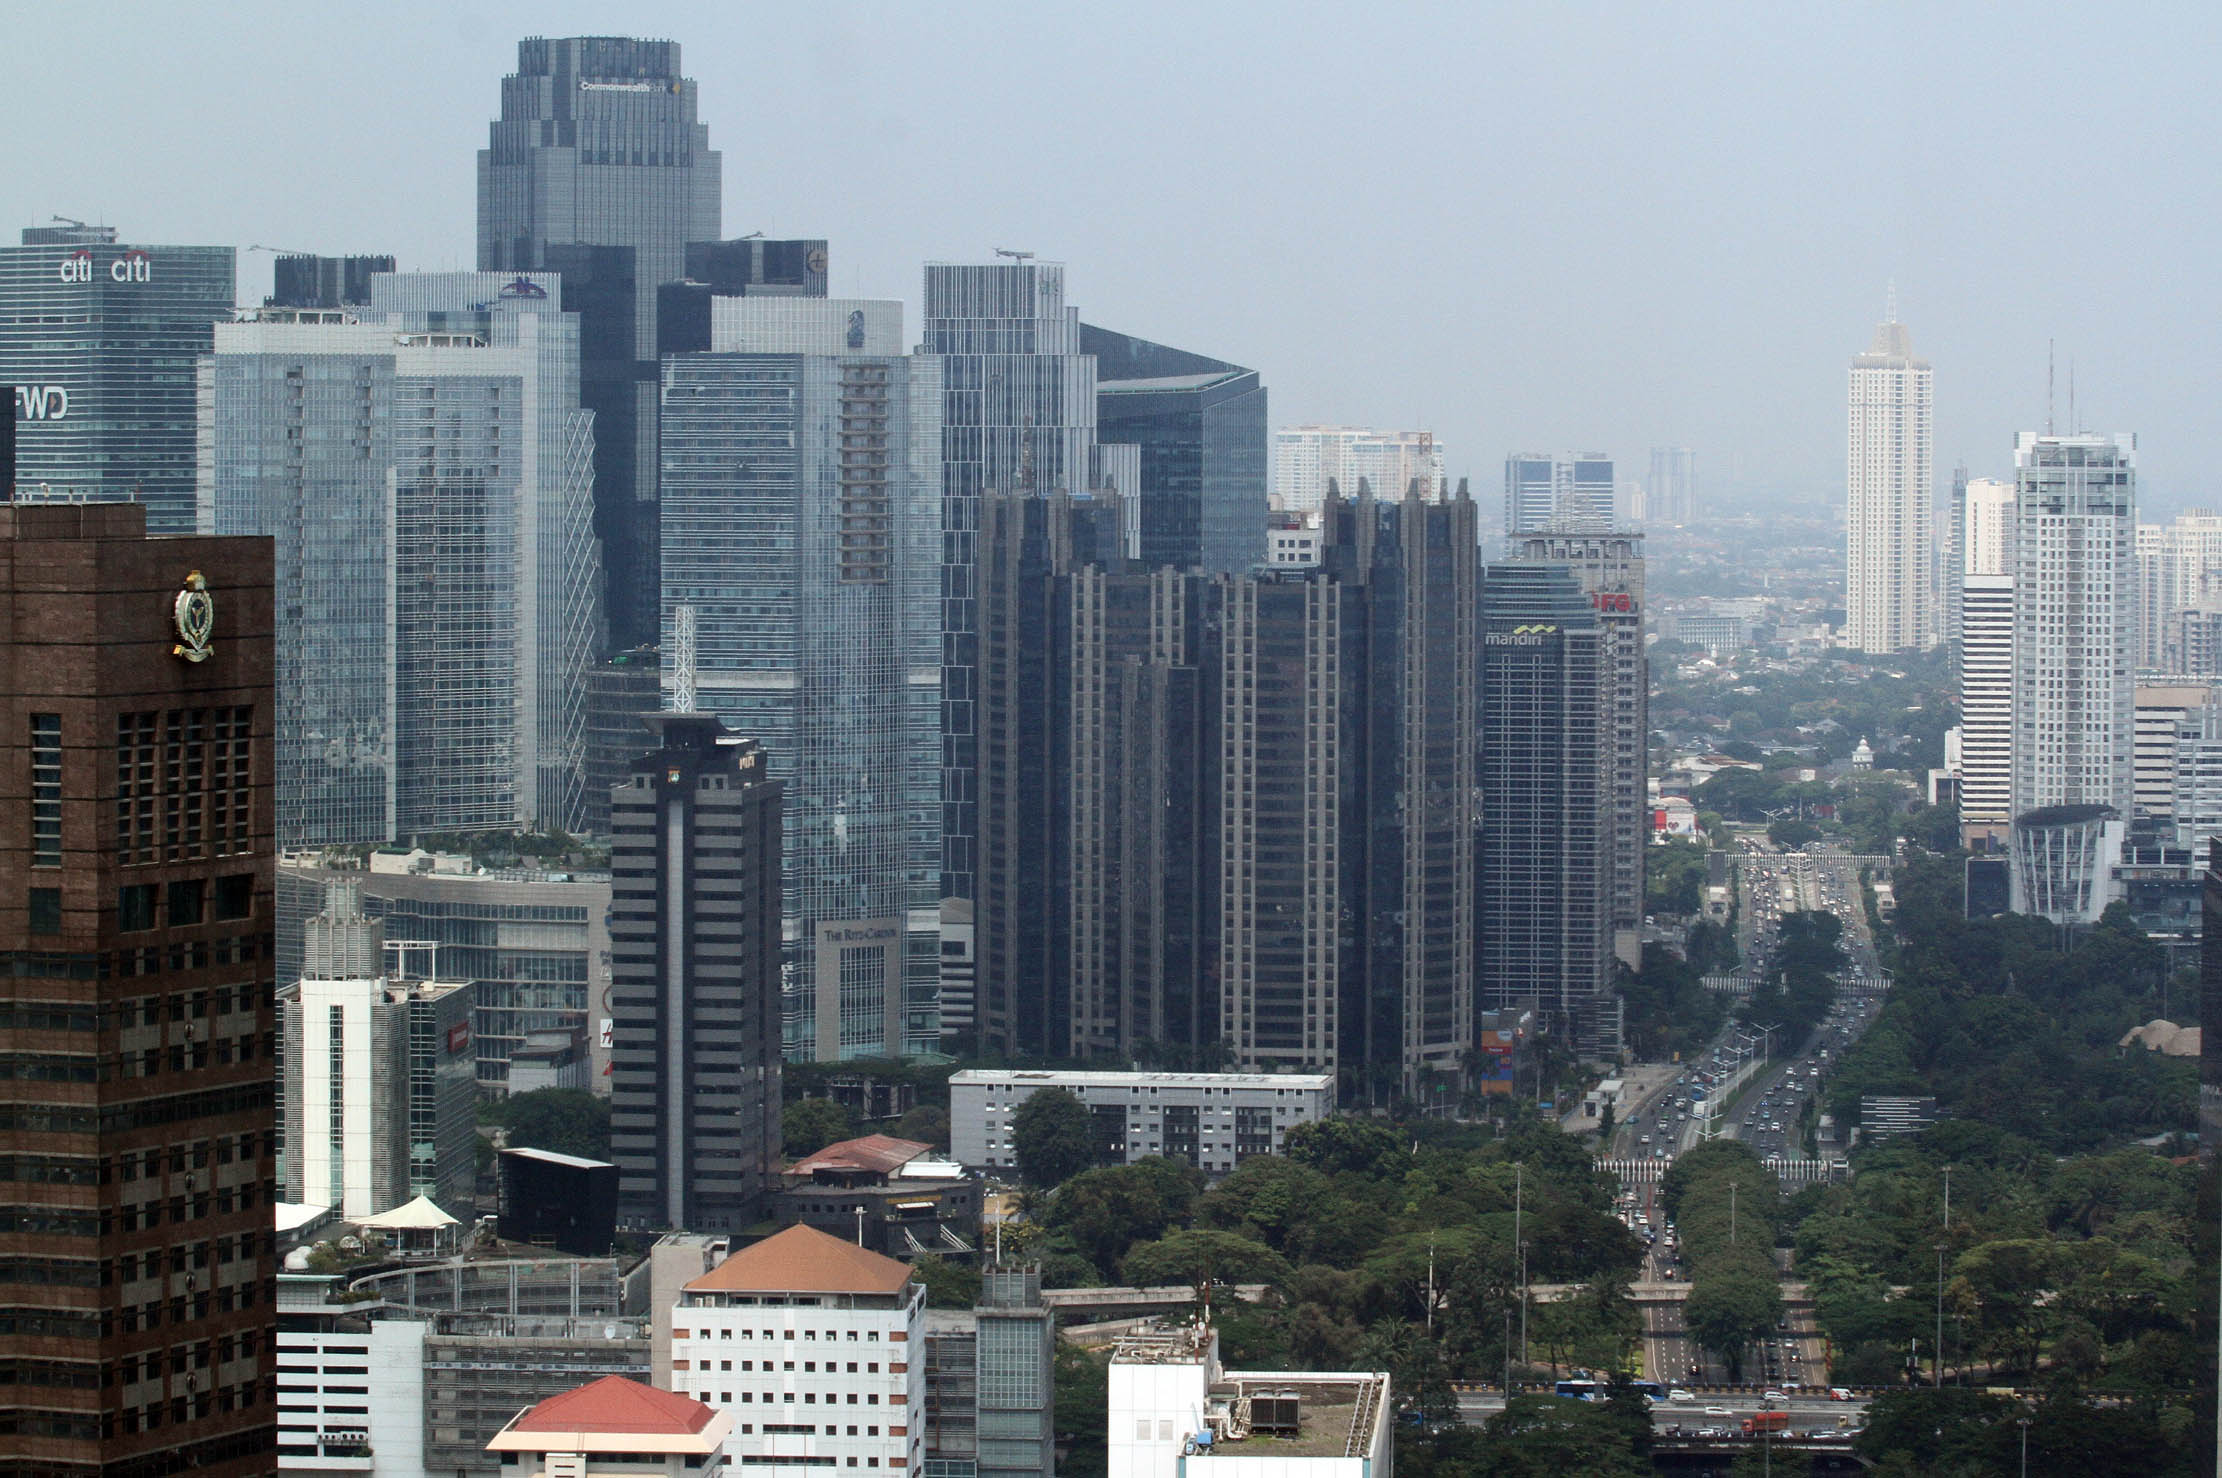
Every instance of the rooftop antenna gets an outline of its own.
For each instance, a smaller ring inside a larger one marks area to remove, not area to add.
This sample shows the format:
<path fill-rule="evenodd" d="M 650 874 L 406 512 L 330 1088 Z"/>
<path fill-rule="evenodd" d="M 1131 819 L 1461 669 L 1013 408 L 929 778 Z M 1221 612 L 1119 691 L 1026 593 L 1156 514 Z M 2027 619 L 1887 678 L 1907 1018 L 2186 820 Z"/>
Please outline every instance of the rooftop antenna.
<path fill-rule="evenodd" d="M 2054 387 L 2055 365 L 2054 340 L 2048 339 L 2047 407 L 2046 432 L 2048 436 L 2054 434 Z"/>
<path fill-rule="evenodd" d="M 1888 283 L 1886 297 L 1886 321 L 1895 325 L 1899 320 L 1896 295 L 1895 280 L 1891 278 Z"/>
<path fill-rule="evenodd" d="M 1000 248 L 993 248 L 994 255 L 1022 263 L 1032 259 L 1036 256 L 1035 252 Z"/>
<path fill-rule="evenodd" d="M 2069 409 L 2070 435 L 2080 435 L 2080 425 L 2077 414 L 2076 403 L 2076 386 L 2075 359 L 2071 354 L 2069 385 Z"/>

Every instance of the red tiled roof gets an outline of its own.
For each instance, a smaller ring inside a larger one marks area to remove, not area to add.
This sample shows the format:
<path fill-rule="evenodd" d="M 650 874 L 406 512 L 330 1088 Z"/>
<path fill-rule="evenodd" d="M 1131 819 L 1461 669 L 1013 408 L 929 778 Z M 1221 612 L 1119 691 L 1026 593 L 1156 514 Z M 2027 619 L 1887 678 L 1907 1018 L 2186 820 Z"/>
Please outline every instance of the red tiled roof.
<path fill-rule="evenodd" d="M 830 1144 L 795 1164 L 790 1173 L 803 1176 L 821 1170 L 858 1170 L 885 1175 L 929 1151 L 930 1145 L 874 1134 Z"/>
<path fill-rule="evenodd" d="M 895 1294 L 912 1278 L 908 1265 L 799 1223 L 733 1254 L 711 1271 L 685 1285 L 688 1291 L 718 1292 Z"/>
<path fill-rule="evenodd" d="M 586 1432 L 655 1435 L 689 1435 L 700 1432 L 712 1419 L 712 1408 L 690 1397 L 654 1388 L 613 1374 L 538 1403 L 513 1423 L 513 1432 Z"/>

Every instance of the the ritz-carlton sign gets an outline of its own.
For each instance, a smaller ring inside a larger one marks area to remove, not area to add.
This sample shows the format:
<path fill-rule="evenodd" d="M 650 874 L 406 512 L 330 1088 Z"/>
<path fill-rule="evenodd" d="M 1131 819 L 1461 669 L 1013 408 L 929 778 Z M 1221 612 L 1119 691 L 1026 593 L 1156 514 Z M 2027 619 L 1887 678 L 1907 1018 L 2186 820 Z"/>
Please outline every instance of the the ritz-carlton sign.
<path fill-rule="evenodd" d="M 142 283 L 151 281 L 151 257 L 143 250 L 132 249 L 122 253 L 108 264 L 107 275 L 115 283 Z M 95 277 L 94 262 L 90 250 L 80 249 L 62 258 L 58 268 L 59 281 L 66 283 L 91 283 Z"/>

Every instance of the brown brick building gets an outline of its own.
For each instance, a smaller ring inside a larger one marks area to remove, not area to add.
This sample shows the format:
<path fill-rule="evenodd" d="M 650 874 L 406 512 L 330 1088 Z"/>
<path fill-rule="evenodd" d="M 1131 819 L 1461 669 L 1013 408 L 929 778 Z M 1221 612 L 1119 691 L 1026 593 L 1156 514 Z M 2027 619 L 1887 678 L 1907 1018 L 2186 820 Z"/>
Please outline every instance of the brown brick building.
<path fill-rule="evenodd" d="M 272 729 L 272 546 L 268 538 L 145 538 L 142 507 L 0 505 L 0 1478 L 152 1478 L 188 1470 L 212 1478 L 275 1472 Z"/>

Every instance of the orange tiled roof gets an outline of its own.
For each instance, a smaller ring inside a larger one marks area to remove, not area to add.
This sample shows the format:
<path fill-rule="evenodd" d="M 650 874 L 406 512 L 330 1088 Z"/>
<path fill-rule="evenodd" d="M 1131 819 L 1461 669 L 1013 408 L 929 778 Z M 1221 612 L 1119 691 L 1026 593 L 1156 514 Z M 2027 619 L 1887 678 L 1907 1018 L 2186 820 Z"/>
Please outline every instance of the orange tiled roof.
<path fill-rule="evenodd" d="M 736 1252 L 712 1270 L 686 1285 L 688 1291 L 716 1292 L 896 1294 L 912 1277 L 908 1265 L 799 1223 Z"/>
<path fill-rule="evenodd" d="M 613 1374 L 540 1402 L 515 1421 L 511 1430 L 519 1432 L 579 1432 L 682 1435 L 698 1433 L 712 1420 L 712 1408 L 692 1398 L 654 1388 Z"/>

